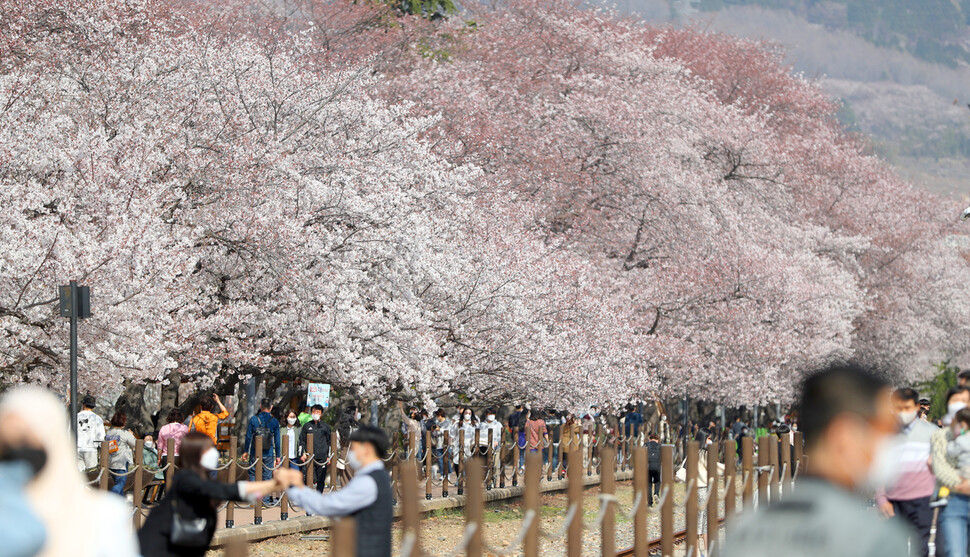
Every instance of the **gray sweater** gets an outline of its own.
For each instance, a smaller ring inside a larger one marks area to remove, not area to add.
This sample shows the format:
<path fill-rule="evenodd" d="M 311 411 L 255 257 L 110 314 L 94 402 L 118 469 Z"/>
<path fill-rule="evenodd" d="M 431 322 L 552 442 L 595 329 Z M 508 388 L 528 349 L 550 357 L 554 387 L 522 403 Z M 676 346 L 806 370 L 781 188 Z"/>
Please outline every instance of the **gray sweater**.
<path fill-rule="evenodd" d="M 104 442 L 108 444 L 109 452 L 109 468 L 114 469 L 122 469 L 127 468 L 128 464 L 133 462 L 133 448 L 135 447 L 136 441 L 133 435 L 130 431 L 113 427 L 106 432 Z"/>

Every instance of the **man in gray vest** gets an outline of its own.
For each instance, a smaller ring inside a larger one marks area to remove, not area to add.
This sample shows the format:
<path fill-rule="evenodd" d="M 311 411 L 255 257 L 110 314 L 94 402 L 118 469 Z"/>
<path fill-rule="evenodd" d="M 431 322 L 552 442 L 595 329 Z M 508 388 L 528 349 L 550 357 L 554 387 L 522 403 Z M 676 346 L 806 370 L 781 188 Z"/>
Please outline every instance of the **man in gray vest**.
<path fill-rule="evenodd" d="M 759 507 L 755 512 L 741 517 L 728 533 L 722 557 L 906 557 L 909 553 L 907 539 L 910 533 L 909 525 L 898 518 L 885 519 L 874 509 L 867 508 L 865 493 L 885 483 L 893 473 L 885 464 L 883 453 L 884 441 L 898 430 L 891 402 L 889 386 L 884 380 L 858 367 L 839 365 L 811 376 L 803 383 L 799 412 L 800 428 L 804 435 L 808 465 L 806 473 L 800 474 L 793 491 L 781 499 Z"/>
<path fill-rule="evenodd" d="M 297 470 L 280 468 L 276 472 L 276 480 L 286 491 L 291 503 L 306 510 L 308 514 L 327 516 L 354 516 L 357 529 L 357 557 L 391 557 L 391 526 L 393 518 L 392 493 L 391 481 L 383 462 L 389 447 L 387 435 L 380 429 L 369 426 L 361 426 L 350 435 L 350 445 L 347 458 L 348 465 L 355 471 L 353 478 L 341 489 L 330 494 L 323 494 L 304 486 L 302 473 Z"/>

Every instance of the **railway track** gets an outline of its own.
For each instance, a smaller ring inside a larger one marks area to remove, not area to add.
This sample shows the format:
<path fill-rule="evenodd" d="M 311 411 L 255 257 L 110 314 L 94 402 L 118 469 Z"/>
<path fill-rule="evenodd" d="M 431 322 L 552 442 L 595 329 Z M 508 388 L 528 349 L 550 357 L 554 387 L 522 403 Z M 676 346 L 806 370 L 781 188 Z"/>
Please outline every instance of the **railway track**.
<path fill-rule="evenodd" d="M 659 537 L 648 541 L 647 548 L 648 554 L 653 555 L 660 555 L 662 547 L 662 538 Z M 687 530 L 685 529 L 674 532 L 673 536 L 674 540 L 673 542 L 675 546 L 686 542 Z M 633 557 L 635 550 L 634 546 L 621 550 L 616 553 L 616 557 Z M 724 518 L 722 517 L 718 521 L 719 525 L 723 526 L 724 522 Z"/>

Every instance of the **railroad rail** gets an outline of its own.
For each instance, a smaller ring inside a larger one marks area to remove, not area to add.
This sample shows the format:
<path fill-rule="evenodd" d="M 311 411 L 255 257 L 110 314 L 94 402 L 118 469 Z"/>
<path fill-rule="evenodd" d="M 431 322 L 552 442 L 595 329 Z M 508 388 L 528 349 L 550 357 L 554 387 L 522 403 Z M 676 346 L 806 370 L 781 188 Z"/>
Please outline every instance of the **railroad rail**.
<path fill-rule="evenodd" d="M 662 548 L 662 538 L 658 537 L 648 541 L 647 548 L 649 555 L 659 555 Z M 678 545 L 686 541 L 687 534 L 687 530 L 683 529 L 675 532 L 673 535 L 674 539 L 674 545 Z M 631 546 L 616 553 L 616 557 L 633 557 L 635 552 L 635 548 Z M 725 521 L 724 517 L 720 517 L 718 522 L 722 527 Z"/>

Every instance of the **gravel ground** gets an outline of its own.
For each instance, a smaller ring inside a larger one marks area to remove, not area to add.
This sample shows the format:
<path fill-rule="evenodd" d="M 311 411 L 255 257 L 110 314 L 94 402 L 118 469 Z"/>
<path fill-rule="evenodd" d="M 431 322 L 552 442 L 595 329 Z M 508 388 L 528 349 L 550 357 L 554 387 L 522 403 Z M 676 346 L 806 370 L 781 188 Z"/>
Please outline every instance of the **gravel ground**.
<path fill-rule="evenodd" d="M 420 544 L 427 557 L 442 557 L 449 554 L 462 538 L 464 521 L 461 509 L 450 509 L 426 515 L 422 522 Z M 523 520 L 523 508 L 520 500 L 490 503 L 486 509 L 484 532 L 486 543 L 494 547 L 503 548 L 515 539 Z M 250 545 L 248 555 L 261 557 L 276 556 L 329 556 L 329 541 L 300 540 L 305 535 L 327 535 L 328 531 L 322 530 L 298 535 L 283 536 Z M 585 525 L 583 556 L 600 556 L 601 535 L 594 522 L 599 512 L 598 487 L 591 487 L 585 491 L 583 520 Z M 616 491 L 620 506 L 616 519 L 616 549 L 623 549 L 633 545 L 632 520 L 626 516 L 633 503 L 632 486 L 630 482 L 618 482 Z M 561 530 L 568 505 L 565 493 L 541 495 L 541 525 L 544 532 L 554 535 Z M 544 557 L 559 557 L 565 555 L 565 536 L 555 540 L 541 539 L 540 554 Z M 675 530 L 684 529 L 685 513 L 683 506 L 686 487 L 682 484 L 675 484 Z M 648 517 L 649 538 L 655 538 L 660 536 L 660 519 L 658 513 L 651 513 Z M 394 523 L 394 554 L 398 556 L 400 548 L 400 523 Z M 224 557 L 224 551 L 209 551 L 208 557 Z M 521 555 L 520 547 L 513 555 Z"/>

